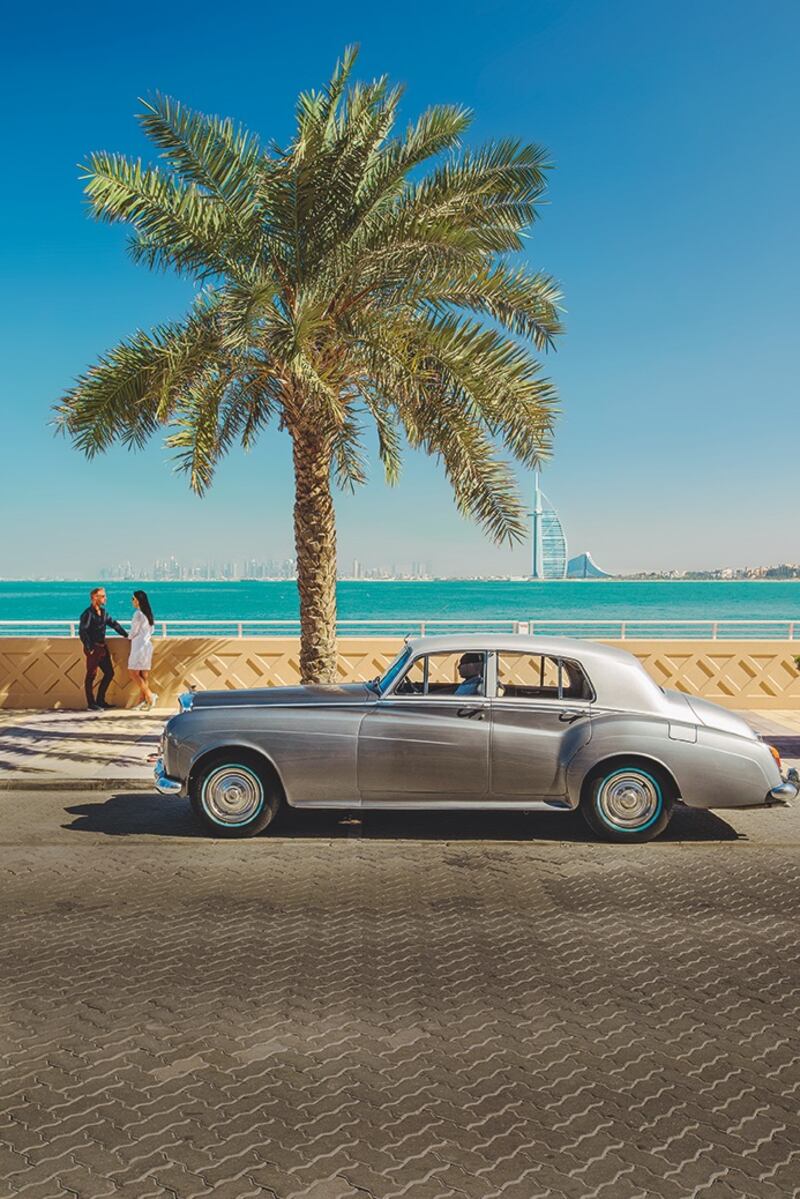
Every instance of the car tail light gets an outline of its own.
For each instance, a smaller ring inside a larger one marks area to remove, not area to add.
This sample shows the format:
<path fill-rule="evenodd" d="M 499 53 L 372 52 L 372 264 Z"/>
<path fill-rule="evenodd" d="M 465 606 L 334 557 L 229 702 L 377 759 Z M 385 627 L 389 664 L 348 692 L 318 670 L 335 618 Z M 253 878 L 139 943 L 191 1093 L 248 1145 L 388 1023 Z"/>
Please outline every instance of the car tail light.
<path fill-rule="evenodd" d="M 776 763 L 779 770 L 782 770 L 782 764 L 780 755 L 778 750 L 772 745 L 768 745 L 768 748 L 774 759 Z"/>

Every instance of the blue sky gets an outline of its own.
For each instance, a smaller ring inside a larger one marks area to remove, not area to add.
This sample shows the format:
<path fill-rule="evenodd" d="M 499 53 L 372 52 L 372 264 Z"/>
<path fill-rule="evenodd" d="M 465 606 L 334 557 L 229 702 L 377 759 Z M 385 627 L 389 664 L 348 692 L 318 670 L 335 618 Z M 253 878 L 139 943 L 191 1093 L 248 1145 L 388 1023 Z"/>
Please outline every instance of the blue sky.
<path fill-rule="evenodd" d="M 149 154 L 134 119 L 138 97 L 158 88 L 201 110 L 235 116 L 266 137 L 287 138 L 297 91 L 323 83 L 343 46 L 360 42 L 359 75 L 389 74 L 407 85 L 404 117 L 440 100 L 465 103 L 476 112 L 471 141 L 512 135 L 546 145 L 555 167 L 544 214 L 530 241 L 529 261 L 559 278 L 565 291 L 566 333 L 546 367 L 560 389 L 562 413 L 544 487 L 563 517 L 572 553 L 588 549 L 609 569 L 628 570 L 798 560 L 798 226 L 797 222 L 800 5 L 776 0 L 757 6 L 737 0 L 531 0 L 527 3 L 487 2 L 270 6 L 176 2 L 156 10 L 114 5 L 16 7 L 6 19 L 0 76 L 3 104 L 3 287 L 0 294 L 3 339 L 0 575 L 90 574 L 122 558 L 142 563 L 173 553 L 185 559 L 279 557 L 291 554 L 291 467 L 285 438 L 268 434 L 250 456 L 230 458 L 207 499 L 194 499 L 158 444 L 138 456 L 119 450 L 89 465 L 48 429 L 49 407 L 77 374 L 121 337 L 182 313 L 192 290 L 186 282 L 135 267 L 125 256 L 123 231 L 87 219 L 76 165 L 95 148 Z M 443 572 L 523 573 L 527 549 L 498 550 L 459 516 L 433 461 L 410 456 L 400 486 L 389 490 L 375 468 L 370 486 L 338 501 L 340 558 L 376 564 L 424 559 Z"/>

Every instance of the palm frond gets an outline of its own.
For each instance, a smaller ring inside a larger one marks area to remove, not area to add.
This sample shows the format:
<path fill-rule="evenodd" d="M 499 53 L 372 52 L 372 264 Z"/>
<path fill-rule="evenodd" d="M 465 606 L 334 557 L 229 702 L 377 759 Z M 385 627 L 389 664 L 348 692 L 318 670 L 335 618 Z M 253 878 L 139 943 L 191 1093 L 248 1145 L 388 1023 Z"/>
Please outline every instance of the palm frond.
<path fill-rule="evenodd" d="M 348 417 L 335 431 L 332 438 L 333 468 L 336 482 L 339 488 L 344 491 L 355 492 L 356 488 L 367 481 L 367 464 L 361 439 L 362 429 L 352 417 Z"/>
<path fill-rule="evenodd" d="M 224 275 L 232 264 L 225 252 L 227 231 L 225 214 L 217 207 L 208 203 L 195 185 L 182 182 L 156 168 L 144 168 L 139 160 L 131 161 L 120 155 L 101 152 L 92 155 L 84 172 L 85 190 L 93 213 L 98 219 L 110 222 L 124 221 L 132 225 L 140 239 L 142 257 L 150 253 L 152 265 L 168 264 L 180 272 L 194 272 L 200 279 L 215 274 Z"/>
<path fill-rule="evenodd" d="M 184 325 L 163 325 L 149 333 L 141 332 L 122 342 L 80 377 L 56 407 L 55 426 L 71 439 L 76 448 L 90 458 L 106 450 L 117 441 L 130 448 L 141 448 L 160 425 L 169 421 L 182 390 L 218 356 L 220 349 L 214 324 L 213 311 L 191 317 Z"/>
<path fill-rule="evenodd" d="M 413 433 L 427 451 L 440 459 L 452 488 L 458 510 L 481 525 L 496 543 L 513 545 L 527 535 L 526 514 L 520 499 L 515 478 L 507 463 L 500 459 L 491 439 L 482 431 L 478 423 L 464 420 L 463 406 L 458 396 L 443 395 L 434 414 L 425 409 L 413 427 Z"/>
<path fill-rule="evenodd" d="M 191 489 L 198 495 L 203 495 L 210 486 L 219 460 L 226 454 L 241 428 L 242 416 L 238 408 L 225 405 L 226 393 L 231 380 L 230 374 L 210 367 L 182 391 L 179 406 L 169 424 L 173 430 L 165 440 L 166 448 L 177 451 L 174 456 L 176 469 L 188 475 Z"/>
<path fill-rule="evenodd" d="M 538 350 L 551 348 L 562 329 L 559 307 L 561 292 L 554 280 L 543 273 L 529 274 L 523 269 L 514 270 L 503 262 L 493 268 L 485 267 L 471 278 L 454 280 L 444 277 L 441 282 L 430 280 L 424 287 L 424 298 L 436 312 L 450 307 L 466 309 L 478 314 L 486 314 L 519 337 L 531 340 Z"/>
<path fill-rule="evenodd" d="M 369 394 L 362 391 L 361 396 L 366 407 L 375 422 L 378 438 L 378 455 L 384 470 L 385 481 L 391 486 L 399 481 L 402 464 L 401 443 L 396 412 L 393 407 L 380 395 Z"/>
<path fill-rule="evenodd" d="M 325 94 L 321 107 L 322 118 L 325 124 L 325 132 L 330 134 L 335 127 L 340 102 L 345 94 L 346 89 L 359 54 L 359 44 L 353 44 L 346 47 L 341 59 L 337 61 L 333 74 L 325 90 Z"/>
<path fill-rule="evenodd" d="M 263 155 L 258 138 L 231 120 L 205 116 L 189 109 L 167 96 L 156 93 L 151 99 L 142 101 L 145 110 L 139 114 L 139 121 L 151 141 L 163 151 L 164 158 L 183 180 L 198 187 L 223 207 L 242 234 L 256 235 L 258 227 L 255 221 L 257 200 L 256 182 Z"/>

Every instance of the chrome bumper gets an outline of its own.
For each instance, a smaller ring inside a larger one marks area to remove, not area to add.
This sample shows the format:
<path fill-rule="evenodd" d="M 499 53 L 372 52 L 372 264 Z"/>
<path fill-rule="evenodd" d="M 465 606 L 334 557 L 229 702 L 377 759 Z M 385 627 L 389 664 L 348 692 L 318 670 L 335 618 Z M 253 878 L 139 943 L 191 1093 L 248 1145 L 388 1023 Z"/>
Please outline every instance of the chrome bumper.
<path fill-rule="evenodd" d="M 782 776 L 783 782 L 770 790 L 769 797 L 777 802 L 787 802 L 796 798 L 800 790 L 800 774 L 796 768 L 792 767 Z"/>
<path fill-rule="evenodd" d="M 165 773 L 163 759 L 159 758 L 154 769 L 154 779 L 156 788 L 158 792 L 164 795 L 180 795 L 184 785 L 178 780 L 171 778 Z"/>

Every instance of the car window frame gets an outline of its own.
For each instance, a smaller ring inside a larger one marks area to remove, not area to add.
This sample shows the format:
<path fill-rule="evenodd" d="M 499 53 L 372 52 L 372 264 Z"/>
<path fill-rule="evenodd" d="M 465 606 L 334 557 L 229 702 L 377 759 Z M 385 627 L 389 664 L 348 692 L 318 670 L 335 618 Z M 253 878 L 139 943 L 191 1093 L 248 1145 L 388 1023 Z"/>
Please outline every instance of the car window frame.
<path fill-rule="evenodd" d="M 413 659 L 412 651 L 410 646 L 406 645 L 402 651 L 394 658 L 384 673 L 384 677 L 394 670 L 397 671 L 386 688 L 380 687 L 380 679 L 378 695 L 382 697 L 391 693 L 391 689 L 395 686 L 400 678 L 404 677 L 406 670 L 410 668 L 410 663 Z"/>
<path fill-rule="evenodd" d="M 519 651 L 503 650 L 495 650 L 495 654 L 493 702 L 510 703 L 541 704 L 547 706 L 589 706 L 596 702 L 597 694 L 592 679 L 581 662 L 576 659 L 545 653 L 532 652 L 531 657 L 549 658 L 557 664 L 558 672 L 558 696 L 554 697 L 543 696 L 539 697 L 514 695 L 508 696 L 499 694 L 500 681 L 499 660 L 502 654 L 517 654 Z M 563 696 L 563 676 L 565 664 L 574 666 L 579 670 L 588 686 L 589 698 Z"/>
<path fill-rule="evenodd" d="M 460 707 L 470 706 L 478 702 L 487 703 L 493 698 L 493 693 L 496 689 L 496 674 L 493 664 L 493 650 L 470 648 L 463 649 L 427 651 L 410 657 L 405 668 L 393 681 L 391 687 L 381 694 L 381 699 L 407 700 L 419 702 L 452 703 Z M 428 659 L 433 655 L 460 656 L 466 653 L 480 653 L 484 659 L 484 695 L 439 695 L 425 692 L 410 694 L 398 694 L 397 689 L 420 658 L 426 658 L 424 672 L 423 685 L 427 687 L 429 679 L 429 668 Z"/>

